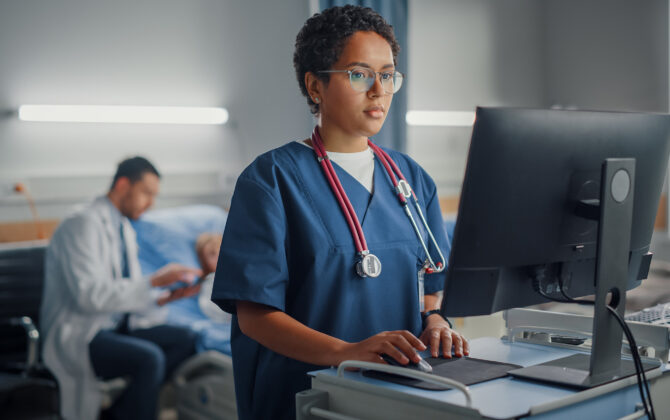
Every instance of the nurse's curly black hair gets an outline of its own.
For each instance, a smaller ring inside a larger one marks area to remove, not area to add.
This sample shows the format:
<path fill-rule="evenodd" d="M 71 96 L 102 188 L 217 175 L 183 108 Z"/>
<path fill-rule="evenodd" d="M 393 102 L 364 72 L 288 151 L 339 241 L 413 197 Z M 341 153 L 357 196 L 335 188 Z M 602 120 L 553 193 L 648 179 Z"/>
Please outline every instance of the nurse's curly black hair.
<path fill-rule="evenodd" d="M 306 72 L 311 72 L 327 83 L 329 79 L 329 73 L 316 73 L 322 70 L 329 70 L 339 58 L 349 38 L 358 31 L 366 31 L 375 32 L 387 40 L 391 48 L 395 64 L 400 47 L 395 37 L 392 27 L 376 12 L 371 8 L 349 5 L 341 7 L 333 7 L 315 14 L 306 21 L 296 38 L 294 56 L 293 61 L 297 79 L 302 93 L 306 98 L 312 114 L 316 114 L 320 111 L 318 104 L 314 103 L 308 93 L 304 80 Z"/>

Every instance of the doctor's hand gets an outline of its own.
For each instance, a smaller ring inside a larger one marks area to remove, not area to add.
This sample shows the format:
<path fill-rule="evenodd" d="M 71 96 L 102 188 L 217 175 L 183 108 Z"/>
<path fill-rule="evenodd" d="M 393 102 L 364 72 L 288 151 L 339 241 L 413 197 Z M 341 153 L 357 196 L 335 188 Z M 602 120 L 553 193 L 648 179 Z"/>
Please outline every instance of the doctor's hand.
<path fill-rule="evenodd" d="M 415 363 L 419 363 L 421 359 L 417 352 L 425 350 L 427 346 L 409 331 L 403 330 L 401 331 L 390 331 L 382 332 L 362 341 L 355 343 L 347 343 L 339 353 L 338 358 L 340 363 L 346 360 L 355 360 L 382 363 L 386 363 L 379 355 L 386 354 L 402 364 L 407 364 L 410 360 Z"/>
<path fill-rule="evenodd" d="M 171 263 L 164 266 L 151 276 L 151 286 L 156 287 L 162 287 L 170 285 L 177 282 L 181 282 L 187 285 L 191 284 L 194 280 L 202 275 L 202 270 L 200 269 L 185 266 L 175 263 Z"/>
<path fill-rule="evenodd" d="M 183 298 L 192 296 L 199 293 L 202 284 L 197 284 L 193 286 L 187 286 L 178 288 L 171 291 L 166 290 L 157 300 L 156 302 L 160 307 L 170 302 Z"/>
<path fill-rule="evenodd" d="M 431 357 L 438 357 L 440 346 L 442 346 L 442 356 L 446 358 L 452 358 L 452 347 L 456 357 L 460 357 L 469 355 L 469 346 L 467 340 L 458 332 L 450 328 L 446 320 L 438 314 L 432 314 L 426 320 L 426 326 L 420 337 L 421 341 L 430 347 Z"/>

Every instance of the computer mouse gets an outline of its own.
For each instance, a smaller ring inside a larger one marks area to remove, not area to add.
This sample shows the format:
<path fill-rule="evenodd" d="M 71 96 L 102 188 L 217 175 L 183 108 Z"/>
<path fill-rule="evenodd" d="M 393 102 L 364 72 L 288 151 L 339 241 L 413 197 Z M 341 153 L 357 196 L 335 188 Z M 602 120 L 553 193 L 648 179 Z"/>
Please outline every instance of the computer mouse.
<path fill-rule="evenodd" d="M 386 354 L 381 354 L 381 356 L 389 365 L 402 367 L 416 370 L 422 372 L 427 373 L 431 373 L 433 369 L 431 365 L 422 358 L 417 364 L 411 361 L 407 365 L 403 365 L 391 357 Z"/>

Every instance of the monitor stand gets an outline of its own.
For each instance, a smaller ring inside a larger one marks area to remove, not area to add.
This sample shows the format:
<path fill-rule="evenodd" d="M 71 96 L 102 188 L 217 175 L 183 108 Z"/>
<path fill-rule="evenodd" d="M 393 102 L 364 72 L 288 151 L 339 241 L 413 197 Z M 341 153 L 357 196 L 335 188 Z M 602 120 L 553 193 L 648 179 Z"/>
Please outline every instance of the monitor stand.
<path fill-rule="evenodd" d="M 602 166 L 600 197 L 599 204 L 597 255 L 595 282 L 596 287 L 591 354 L 579 354 L 524 368 L 510 371 L 509 374 L 515 377 L 563 385 L 581 389 L 591 388 L 635 374 L 635 368 L 633 360 L 622 360 L 621 353 L 623 331 L 615 318 L 606 308 L 606 299 L 611 291 L 611 305 L 623 319 L 625 307 L 625 297 L 628 275 L 634 194 L 635 168 L 635 159 L 606 159 Z M 642 363 L 645 370 L 656 368 L 661 363 Z"/>

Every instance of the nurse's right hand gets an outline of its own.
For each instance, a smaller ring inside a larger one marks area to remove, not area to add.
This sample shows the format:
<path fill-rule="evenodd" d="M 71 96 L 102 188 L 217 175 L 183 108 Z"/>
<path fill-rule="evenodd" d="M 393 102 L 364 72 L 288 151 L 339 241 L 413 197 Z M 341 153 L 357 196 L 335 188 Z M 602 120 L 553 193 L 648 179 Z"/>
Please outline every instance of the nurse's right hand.
<path fill-rule="evenodd" d="M 385 354 L 391 357 L 403 365 L 409 363 L 410 359 L 413 363 L 418 363 L 421 359 L 417 352 L 426 350 L 426 345 L 410 332 L 405 330 L 398 331 L 388 331 L 380 333 L 360 342 L 354 343 L 347 343 L 341 350 L 338 358 L 340 359 L 338 364 L 346 360 L 355 360 L 382 363 L 386 363 L 380 355 Z"/>

